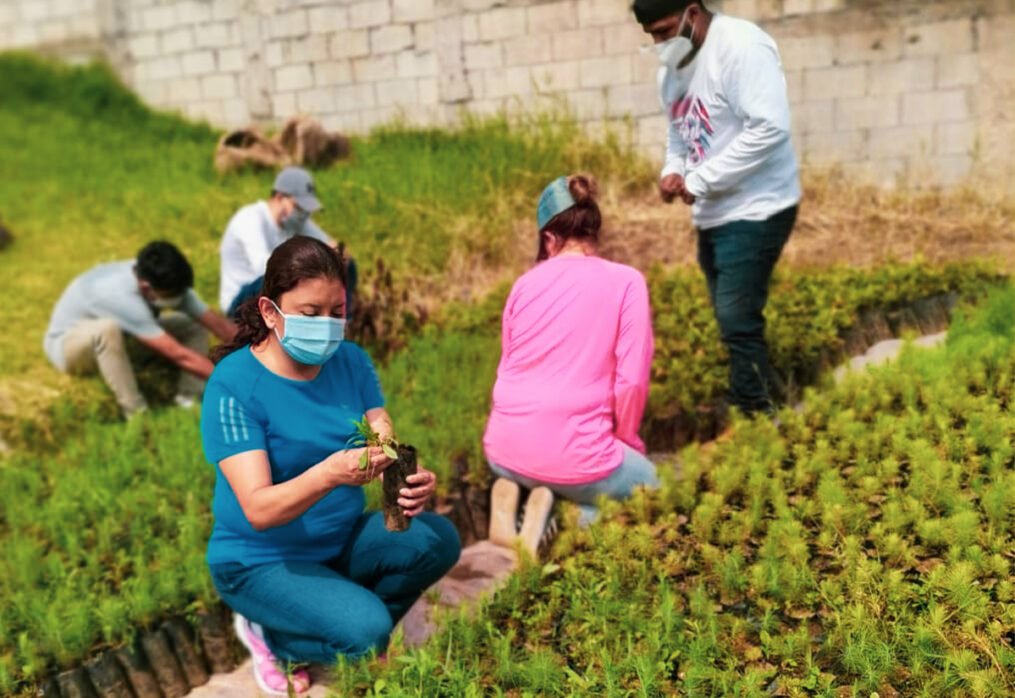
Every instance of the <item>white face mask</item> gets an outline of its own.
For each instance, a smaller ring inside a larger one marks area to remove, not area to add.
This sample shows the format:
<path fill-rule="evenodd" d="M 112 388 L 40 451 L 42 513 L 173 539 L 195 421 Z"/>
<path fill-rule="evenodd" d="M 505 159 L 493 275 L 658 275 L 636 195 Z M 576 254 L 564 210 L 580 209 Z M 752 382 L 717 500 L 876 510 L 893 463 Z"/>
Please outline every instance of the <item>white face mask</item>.
<path fill-rule="evenodd" d="M 301 234 L 307 221 L 310 217 L 309 213 L 295 206 L 291 213 L 281 220 L 280 226 L 283 230 L 292 235 L 296 235 Z"/>
<path fill-rule="evenodd" d="M 690 38 L 681 35 L 684 25 L 684 17 L 682 17 L 677 35 L 672 38 L 658 44 L 654 45 L 659 60 L 662 65 L 670 68 L 676 70 L 683 60 L 693 51 L 694 47 L 693 43 Z"/>
<path fill-rule="evenodd" d="M 177 309 L 182 303 L 184 299 L 184 294 L 168 297 L 153 297 L 150 302 L 153 307 L 160 309 Z"/>

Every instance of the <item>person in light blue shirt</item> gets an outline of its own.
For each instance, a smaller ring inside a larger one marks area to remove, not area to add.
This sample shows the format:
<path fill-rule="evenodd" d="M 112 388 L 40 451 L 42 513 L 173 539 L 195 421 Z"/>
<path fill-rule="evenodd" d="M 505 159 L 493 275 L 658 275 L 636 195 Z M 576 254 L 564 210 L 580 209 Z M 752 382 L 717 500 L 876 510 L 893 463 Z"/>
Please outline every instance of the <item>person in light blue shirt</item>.
<path fill-rule="evenodd" d="M 407 532 L 387 532 L 381 512 L 366 512 L 362 486 L 377 478 L 391 462 L 379 448 L 367 449 L 368 467 L 360 469 L 364 449 L 347 446 L 358 434 L 355 422 L 365 418 L 381 436 L 394 434 L 377 375 L 367 353 L 344 338 L 344 266 L 339 252 L 319 241 L 299 235 L 278 247 L 268 261 L 262 294 L 240 306 L 236 339 L 222 347 L 204 395 L 201 430 L 206 458 L 217 467 L 213 511 L 215 521 L 206 553 L 213 581 L 223 599 L 235 612 L 236 632 L 253 656 L 254 675 L 262 691 L 285 696 L 290 686 L 298 694 L 309 690 L 310 678 L 303 669 L 286 676 L 278 661 L 334 663 L 339 655 L 354 658 L 385 649 L 392 628 L 424 590 L 446 573 L 458 559 L 461 541 L 448 519 L 422 510 L 435 491 L 435 474 L 421 467 L 401 492 L 399 504 L 412 522 Z"/>
<path fill-rule="evenodd" d="M 177 247 L 167 241 L 154 241 L 142 248 L 135 259 L 101 264 L 76 277 L 61 295 L 53 311 L 42 345 L 47 357 L 58 370 L 74 375 L 99 373 L 111 389 L 125 417 L 147 410 L 148 403 L 138 386 L 126 340 L 129 336 L 146 352 L 178 366 L 180 372 L 175 403 L 182 406 L 191 406 L 200 396 L 214 365 L 208 358 L 209 332 L 228 342 L 236 331 L 234 324 L 209 308 L 193 290 L 194 275 L 190 263 Z"/>

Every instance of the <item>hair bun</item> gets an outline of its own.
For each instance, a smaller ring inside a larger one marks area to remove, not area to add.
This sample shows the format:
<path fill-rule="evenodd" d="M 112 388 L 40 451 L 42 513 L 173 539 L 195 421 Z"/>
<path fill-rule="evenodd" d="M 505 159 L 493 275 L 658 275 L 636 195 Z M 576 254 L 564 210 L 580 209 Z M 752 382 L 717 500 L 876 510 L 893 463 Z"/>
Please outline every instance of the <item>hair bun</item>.
<path fill-rule="evenodd" d="M 568 177 L 568 187 L 577 205 L 585 205 L 595 202 L 598 196 L 598 187 L 596 181 L 591 175 L 583 174 L 576 174 Z"/>

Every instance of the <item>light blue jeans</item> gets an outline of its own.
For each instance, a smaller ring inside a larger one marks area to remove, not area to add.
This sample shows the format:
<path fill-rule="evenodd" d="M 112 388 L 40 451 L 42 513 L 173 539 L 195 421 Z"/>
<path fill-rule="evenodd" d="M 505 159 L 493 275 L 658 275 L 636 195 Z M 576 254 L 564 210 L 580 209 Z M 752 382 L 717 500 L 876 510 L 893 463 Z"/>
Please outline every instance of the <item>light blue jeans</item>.
<path fill-rule="evenodd" d="M 599 512 L 596 500 L 603 495 L 615 500 L 623 500 L 629 498 L 637 486 L 644 486 L 650 489 L 656 489 L 659 483 L 655 465 L 641 453 L 625 445 L 623 458 L 619 467 L 603 479 L 588 483 L 573 485 L 564 485 L 536 480 L 515 473 L 492 462 L 488 462 L 491 469 L 497 476 L 513 481 L 530 490 L 540 486 L 546 486 L 557 496 L 576 503 L 581 510 L 580 525 L 587 526 L 595 521 Z"/>

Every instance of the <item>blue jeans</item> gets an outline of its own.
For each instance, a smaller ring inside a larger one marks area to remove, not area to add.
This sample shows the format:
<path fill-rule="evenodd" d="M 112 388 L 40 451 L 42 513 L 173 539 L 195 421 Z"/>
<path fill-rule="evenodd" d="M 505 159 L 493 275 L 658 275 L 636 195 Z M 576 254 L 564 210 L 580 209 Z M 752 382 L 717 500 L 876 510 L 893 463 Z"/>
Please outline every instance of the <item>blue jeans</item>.
<path fill-rule="evenodd" d="M 581 511 L 580 525 L 585 526 L 594 522 L 598 515 L 597 499 L 603 495 L 615 500 L 623 500 L 629 498 L 637 486 L 644 486 L 653 489 L 657 488 L 659 483 L 655 465 L 642 454 L 625 445 L 623 459 L 617 469 L 604 478 L 593 482 L 575 485 L 564 485 L 536 480 L 515 473 L 492 462 L 489 463 L 491 469 L 496 475 L 513 481 L 530 490 L 540 486 L 546 486 L 558 496 L 577 503 Z"/>
<path fill-rule="evenodd" d="M 698 259 L 706 278 L 710 297 L 723 341 L 730 354 L 729 402 L 748 414 L 775 409 L 770 389 L 772 378 L 765 335 L 765 320 L 763 311 L 767 301 L 769 284 L 774 267 L 795 223 L 798 207 L 792 206 L 763 221 L 736 221 L 713 228 L 698 231 Z"/>
<path fill-rule="evenodd" d="M 263 627 L 265 640 L 276 657 L 292 661 L 334 664 L 339 655 L 355 658 L 386 648 L 392 628 L 426 589 L 442 577 L 458 561 L 461 545 L 457 531 L 448 519 L 426 511 L 413 519 L 407 532 L 387 532 L 380 512 L 363 513 L 342 553 L 336 559 L 322 563 L 292 561 L 246 566 L 236 562 L 211 565 L 211 577 L 222 599 L 233 610 Z"/>
<path fill-rule="evenodd" d="M 263 275 L 241 287 L 226 311 L 226 317 L 235 318 L 239 308 L 246 300 L 260 296 L 264 278 Z M 348 258 L 346 262 L 346 320 L 352 320 L 358 281 L 358 269 L 354 259 Z"/>

